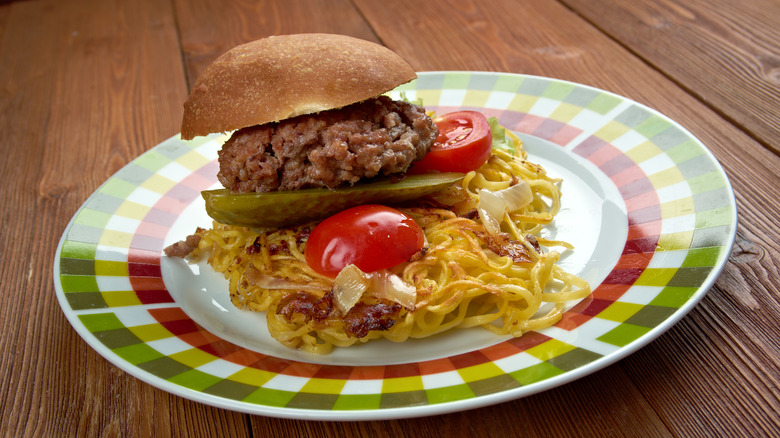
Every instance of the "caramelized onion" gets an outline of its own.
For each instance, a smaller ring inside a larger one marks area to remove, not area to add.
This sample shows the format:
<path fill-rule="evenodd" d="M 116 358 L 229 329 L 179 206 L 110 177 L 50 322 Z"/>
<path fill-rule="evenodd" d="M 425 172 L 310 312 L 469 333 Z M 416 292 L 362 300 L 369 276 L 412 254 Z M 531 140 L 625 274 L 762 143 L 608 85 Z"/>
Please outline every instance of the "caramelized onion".
<path fill-rule="evenodd" d="M 250 264 L 245 271 L 245 278 L 252 284 L 264 289 L 273 290 L 289 290 L 312 291 L 326 291 L 330 288 L 321 283 L 299 283 L 283 278 L 266 275 Z"/>
<path fill-rule="evenodd" d="M 366 292 L 378 299 L 384 299 L 398 304 L 411 311 L 415 309 L 417 291 L 415 287 L 406 283 L 398 276 L 387 271 L 380 271 L 372 273 L 365 273 L 354 265 L 349 265 L 341 270 L 334 281 L 333 292 L 333 301 L 336 308 L 345 316 L 359 301 Z"/>
<path fill-rule="evenodd" d="M 506 202 L 501 198 L 495 195 L 494 193 L 487 190 L 481 189 L 479 193 L 478 213 L 481 221 L 488 234 L 495 235 L 500 232 L 500 224 L 503 220 L 504 215 L 506 211 Z"/>
<path fill-rule="evenodd" d="M 417 290 L 415 286 L 407 284 L 397 275 L 387 272 L 375 273 L 373 277 L 377 277 L 377 288 L 373 293 L 377 298 L 384 299 L 398 303 L 409 311 L 413 311 L 415 309 L 417 294 Z"/>
<path fill-rule="evenodd" d="M 336 308 L 340 311 L 342 315 L 346 315 L 348 311 L 354 307 L 368 288 L 371 281 L 370 277 L 353 264 L 350 264 L 342 269 L 334 280 L 333 291 L 333 301 Z"/>
<path fill-rule="evenodd" d="M 487 232 L 494 235 L 500 233 L 500 225 L 506 213 L 510 213 L 518 210 L 529 204 L 533 199 L 533 194 L 529 184 L 526 181 L 522 180 L 516 184 L 504 189 L 493 192 L 485 189 L 480 189 L 479 193 L 478 214 Z"/>

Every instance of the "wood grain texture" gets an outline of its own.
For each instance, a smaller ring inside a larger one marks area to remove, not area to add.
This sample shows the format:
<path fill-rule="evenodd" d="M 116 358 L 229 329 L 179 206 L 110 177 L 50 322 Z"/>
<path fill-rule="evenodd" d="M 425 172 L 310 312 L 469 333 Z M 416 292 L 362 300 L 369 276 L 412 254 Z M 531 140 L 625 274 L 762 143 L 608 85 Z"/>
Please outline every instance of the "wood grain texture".
<path fill-rule="evenodd" d="M 187 402 L 130 377 L 88 347 L 67 322 L 54 296 L 51 266 L 59 236 L 76 210 L 102 182 L 139 154 L 178 131 L 181 102 L 187 96 L 171 8 L 156 1 L 73 1 L 69 2 L 17 2 L 2 7 L 3 24 L 0 51 L 0 135 L 2 175 L 15 183 L 13 189 L 1 191 L 4 248 L 14 248 L 14 258 L 4 257 L 0 272 L 4 293 L 0 295 L 2 330 L 0 345 L 3 356 L 0 372 L 3 376 L 0 436 L 149 436 L 155 431 L 167 436 L 190 435 L 188 423 L 199 423 L 199 429 L 217 434 L 229 430 L 225 436 L 238 436 L 231 420 L 242 416 Z"/>
<path fill-rule="evenodd" d="M 375 42 L 379 42 L 369 27 L 348 0 L 319 1 L 315 0 L 292 0 L 283 2 L 270 0 L 258 1 L 237 1 L 225 2 L 217 0 L 175 0 L 177 18 L 181 34 L 181 41 L 188 84 L 192 85 L 197 77 L 210 62 L 223 53 L 239 44 L 274 35 L 301 33 L 338 33 Z"/>
<path fill-rule="evenodd" d="M 291 0 L 287 1 L 145 0 L 130 2 L 118 0 L 29 0 L 0 5 L 0 169 L 8 188 L 0 192 L 1 238 L 5 243 L 0 272 L 4 292 L 0 295 L 0 412 L 0 436 L 364 436 L 368 437 L 481 436 L 780 436 L 779 339 L 780 222 L 778 218 L 780 158 L 776 155 L 777 103 L 772 80 L 776 81 L 777 29 L 777 15 L 765 13 L 778 5 L 768 0 L 711 3 L 666 1 L 661 3 L 602 0 L 597 2 L 520 0 L 468 1 Z M 534 74 L 575 81 L 621 94 L 665 113 L 703 141 L 723 165 L 735 189 L 740 218 L 736 246 L 721 276 L 702 302 L 669 331 L 636 353 L 591 375 L 543 393 L 471 411 L 403 420 L 352 422 L 321 422 L 251 416 L 207 406 L 161 391 L 125 373 L 90 348 L 66 321 L 54 295 L 51 264 L 59 237 L 78 207 L 111 175 L 141 153 L 177 133 L 187 89 L 207 63 L 232 46 L 268 35 L 301 32 L 341 33 L 386 44 L 421 70 L 486 70 Z M 684 61 L 670 59 L 698 51 L 705 56 Z"/>
<path fill-rule="evenodd" d="M 780 25 L 780 3 L 773 0 L 730 1 L 726 0 L 705 1 L 701 0 L 685 1 L 672 0 L 661 2 L 646 0 L 629 2 L 610 0 L 562 0 L 565 4 L 596 25 L 602 30 L 671 78 L 715 110 L 742 127 L 765 146 L 780 154 Z"/>

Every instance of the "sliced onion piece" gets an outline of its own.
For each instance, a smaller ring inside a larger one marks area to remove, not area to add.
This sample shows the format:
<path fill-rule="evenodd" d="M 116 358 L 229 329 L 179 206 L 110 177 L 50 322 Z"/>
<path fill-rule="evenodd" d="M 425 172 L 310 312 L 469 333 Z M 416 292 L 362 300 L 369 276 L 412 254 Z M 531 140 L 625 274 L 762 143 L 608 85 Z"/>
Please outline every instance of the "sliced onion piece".
<path fill-rule="evenodd" d="M 478 212 L 483 225 L 488 232 L 494 235 L 500 232 L 500 225 L 503 220 L 506 213 L 516 211 L 528 205 L 533 199 L 533 194 L 529 184 L 526 181 L 522 180 L 516 184 L 507 188 L 493 192 L 481 188 L 478 193 L 479 198 L 478 207 Z"/>
<path fill-rule="evenodd" d="M 372 294 L 379 298 L 381 298 L 398 303 L 410 311 L 414 311 L 417 297 L 417 290 L 415 286 L 407 284 L 397 275 L 387 272 L 382 273 L 375 273 L 374 276 L 378 281 L 376 291 Z"/>
<path fill-rule="evenodd" d="M 482 223 L 488 233 L 494 235 L 500 233 L 500 226 L 507 208 L 506 201 L 495 193 L 481 188 L 478 193 L 479 194 L 478 211 L 479 216 Z"/>
<path fill-rule="evenodd" d="M 521 179 L 518 183 L 504 189 L 495 192 L 493 193 L 506 201 L 507 210 L 506 211 L 511 213 L 520 209 L 530 204 L 533 199 L 533 193 L 530 186 L 527 181 Z"/>
<path fill-rule="evenodd" d="M 333 302 L 337 309 L 344 315 L 357 303 L 368 288 L 371 283 L 371 278 L 356 266 L 351 264 L 342 269 L 336 277 L 334 281 L 333 289 Z"/>
<path fill-rule="evenodd" d="M 250 264 L 245 271 L 246 279 L 252 284 L 264 289 L 271 290 L 292 290 L 315 291 L 327 291 L 328 287 L 322 283 L 299 283 L 283 278 L 266 275 Z"/>
<path fill-rule="evenodd" d="M 333 302 L 337 309 L 344 315 L 357 304 L 363 295 L 367 293 L 377 298 L 395 302 L 401 305 L 410 311 L 415 309 L 417 294 L 416 287 L 406 283 L 398 276 L 387 271 L 380 271 L 372 273 L 365 273 L 354 265 L 348 265 L 340 271 L 334 281 L 333 289 Z"/>

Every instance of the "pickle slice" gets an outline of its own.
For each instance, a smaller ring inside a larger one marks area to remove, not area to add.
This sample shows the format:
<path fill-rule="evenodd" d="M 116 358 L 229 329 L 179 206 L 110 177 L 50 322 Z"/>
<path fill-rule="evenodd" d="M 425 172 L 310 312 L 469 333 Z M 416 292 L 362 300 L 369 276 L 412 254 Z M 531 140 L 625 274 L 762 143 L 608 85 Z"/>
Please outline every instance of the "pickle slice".
<path fill-rule="evenodd" d="M 226 224 L 260 228 L 268 228 L 295 225 L 324 218 L 342 210 L 358 205 L 372 203 L 390 204 L 408 201 L 445 189 L 465 176 L 461 173 L 438 173 L 421 175 L 409 175 L 401 181 L 393 182 L 389 179 L 332 190 L 328 189 L 305 189 L 301 190 L 255 193 L 232 193 L 226 189 L 202 191 L 202 195 L 205 200 L 207 214 L 216 221 Z"/>

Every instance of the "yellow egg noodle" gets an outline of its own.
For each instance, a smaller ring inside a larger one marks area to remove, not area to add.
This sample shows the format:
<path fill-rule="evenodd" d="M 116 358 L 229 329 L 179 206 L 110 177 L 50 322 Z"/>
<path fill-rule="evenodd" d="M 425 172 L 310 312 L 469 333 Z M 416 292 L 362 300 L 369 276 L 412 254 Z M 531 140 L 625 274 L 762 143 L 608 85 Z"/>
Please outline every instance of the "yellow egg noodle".
<path fill-rule="evenodd" d="M 559 181 L 548 176 L 543 168 L 526 160 L 527 155 L 519 139 L 507 131 L 515 150 L 494 149 L 488 161 L 478 170 L 469 172 L 461 182 L 412 206 L 398 208 L 414 218 L 421 225 L 427 240 L 427 250 L 415 259 L 389 270 L 417 289 L 415 309 L 403 308 L 393 316 L 394 324 L 387 330 L 371 330 L 363 337 L 350 336 L 337 310 L 324 319 L 277 313 L 279 303 L 289 294 L 302 291 L 321 299 L 332 289 L 333 280 L 317 273 L 307 265 L 304 254 L 308 232 L 315 224 L 265 231 L 215 223 L 211 229 L 198 229 L 201 241 L 191 257 L 208 256 L 208 263 L 228 279 L 231 299 L 236 307 L 266 313 L 268 330 L 273 337 L 286 346 L 320 354 L 330 353 L 334 346 L 343 347 L 380 338 L 401 342 L 411 338 L 423 338 L 455 328 L 483 327 L 501 335 L 519 336 L 528 331 L 549 327 L 560 320 L 566 303 L 583 298 L 591 292 L 586 281 L 557 267 L 560 252 L 540 250 L 541 246 L 571 248 L 564 242 L 546 240 L 539 235 L 543 227 L 552 221 L 560 206 Z M 510 187 L 521 180 L 527 182 L 533 194 L 532 202 L 520 210 L 505 214 L 501 224 L 502 238 L 497 240 L 486 231 L 475 211 L 479 205 L 479 189 L 495 191 Z M 373 299 L 365 295 L 360 301 Z M 508 246 L 512 251 L 501 251 Z"/>

